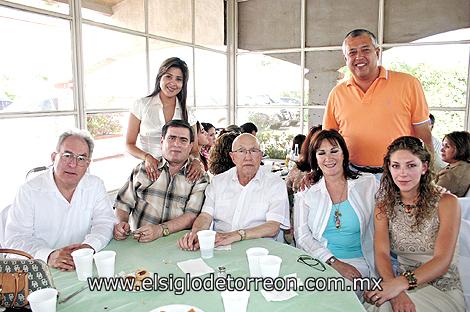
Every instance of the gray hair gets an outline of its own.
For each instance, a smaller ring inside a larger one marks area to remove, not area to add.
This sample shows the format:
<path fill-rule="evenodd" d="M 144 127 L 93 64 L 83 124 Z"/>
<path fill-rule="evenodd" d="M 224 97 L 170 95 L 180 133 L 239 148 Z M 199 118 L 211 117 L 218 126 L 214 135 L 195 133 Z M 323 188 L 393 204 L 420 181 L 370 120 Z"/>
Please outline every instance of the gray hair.
<path fill-rule="evenodd" d="M 62 133 L 59 137 L 56 148 L 56 152 L 59 152 L 62 145 L 65 139 L 72 136 L 78 137 L 85 141 L 88 146 L 89 150 L 89 155 L 87 156 L 91 159 L 94 147 L 94 142 L 91 135 L 87 130 L 71 129 Z"/>
<path fill-rule="evenodd" d="M 232 151 L 234 151 L 234 147 L 237 142 L 242 138 L 244 137 L 248 137 L 253 138 L 258 146 L 259 148 L 259 141 L 256 136 L 253 135 L 249 133 L 243 133 L 236 137 L 232 143 Z"/>
<path fill-rule="evenodd" d="M 342 50 L 344 55 L 346 55 L 346 48 L 345 43 L 348 38 L 353 38 L 358 37 L 364 35 L 368 35 L 371 40 L 374 47 L 375 48 L 379 47 L 378 46 L 378 42 L 376 37 L 371 31 L 364 29 L 355 29 L 351 31 L 345 36 L 345 37 L 342 44 Z"/>

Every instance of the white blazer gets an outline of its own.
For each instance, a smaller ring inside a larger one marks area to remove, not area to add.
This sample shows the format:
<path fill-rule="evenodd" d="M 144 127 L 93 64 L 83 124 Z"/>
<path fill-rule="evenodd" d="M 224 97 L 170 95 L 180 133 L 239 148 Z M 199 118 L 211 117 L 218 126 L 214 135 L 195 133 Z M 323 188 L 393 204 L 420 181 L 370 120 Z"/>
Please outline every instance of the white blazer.
<path fill-rule="evenodd" d="M 324 232 L 332 209 L 332 202 L 326 188 L 324 177 L 318 182 L 308 189 L 295 195 L 294 212 L 294 231 L 297 247 L 302 249 L 324 262 L 334 255 L 327 248 L 327 239 L 322 236 Z M 375 275 L 373 240 L 374 223 L 373 222 L 373 215 L 375 204 L 375 195 L 377 191 L 377 184 L 374 174 L 363 173 L 358 179 L 348 179 L 348 199 L 356 214 L 360 222 L 361 246 L 364 257 L 370 270 L 371 276 Z M 309 226 L 309 219 L 312 226 Z"/>

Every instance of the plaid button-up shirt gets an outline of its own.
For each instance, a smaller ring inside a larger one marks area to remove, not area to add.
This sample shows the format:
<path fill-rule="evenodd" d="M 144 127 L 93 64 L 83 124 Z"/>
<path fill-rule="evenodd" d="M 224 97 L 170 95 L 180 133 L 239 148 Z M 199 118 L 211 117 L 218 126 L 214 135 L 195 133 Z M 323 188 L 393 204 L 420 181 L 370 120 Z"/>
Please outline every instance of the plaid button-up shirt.
<path fill-rule="evenodd" d="M 169 164 L 164 158 L 158 157 L 159 162 L 157 170 L 161 172 L 157 180 L 153 182 L 147 176 L 144 162 L 136 166 L 125 185 L 120 190 L 114 204 L 114 209 L 120 209 L 129 213 L 134 226 L 138 228 L 146 224 L 160 224 L 180 216 L 187 212 L 199 214 L 204 200 L 204 193 L 209 181 L 207 174 L 205 174 L 197 181 L 193 183 L 186 180 L 186 171 L 189 161 L 172 177 L 169 172 Z"/>

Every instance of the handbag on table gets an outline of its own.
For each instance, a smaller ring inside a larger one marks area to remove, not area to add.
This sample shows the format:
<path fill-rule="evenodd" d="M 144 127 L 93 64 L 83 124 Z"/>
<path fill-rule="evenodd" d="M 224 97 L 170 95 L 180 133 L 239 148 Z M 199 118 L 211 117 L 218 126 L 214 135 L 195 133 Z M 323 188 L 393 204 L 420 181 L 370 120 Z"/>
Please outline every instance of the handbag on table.
<path fill-rule="evenodd" d="M 52 277 L 48 266 L 44 261 L 37 259 L 33 259 L 33 257 L 27 253 L 19 250 L 9 249 L 0 249 L 0 254 L 16 254 L 27 258 L 28 259 L 12 258 L 0 258 L 0 306 L 8 308 L 13 308 L 24 307 L 28 305 L 27 297 L 30 293 L 43 288 L 55 288 Z"/>

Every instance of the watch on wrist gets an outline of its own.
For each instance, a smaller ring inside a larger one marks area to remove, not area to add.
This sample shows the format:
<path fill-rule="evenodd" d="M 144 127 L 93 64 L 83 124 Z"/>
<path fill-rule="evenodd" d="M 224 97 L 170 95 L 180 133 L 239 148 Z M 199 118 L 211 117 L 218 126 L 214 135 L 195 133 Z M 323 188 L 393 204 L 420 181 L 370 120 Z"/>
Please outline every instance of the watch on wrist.
<path fill-rule="evenodd" d="M 326 261 L 327 264 L 331 266 L 332 265 L 337 261 L 337 258 L 333 256 L 331 257 L 327 260 Z"/>
<path fill-rule="evenodd" d="M 168 236 L 170 233 L 170 232 L 167 225 L 165 223 L 161 223 L 163 224 L 160 224 L 162 228 L 162 232 L 164 237 Z"/>
<path fill-rule="evenodd" d="M 241 238 L 240 240 L 242 241 L 246 239 L 246 234 L 245 230 L 241 229 L 237 231 Z"/>

